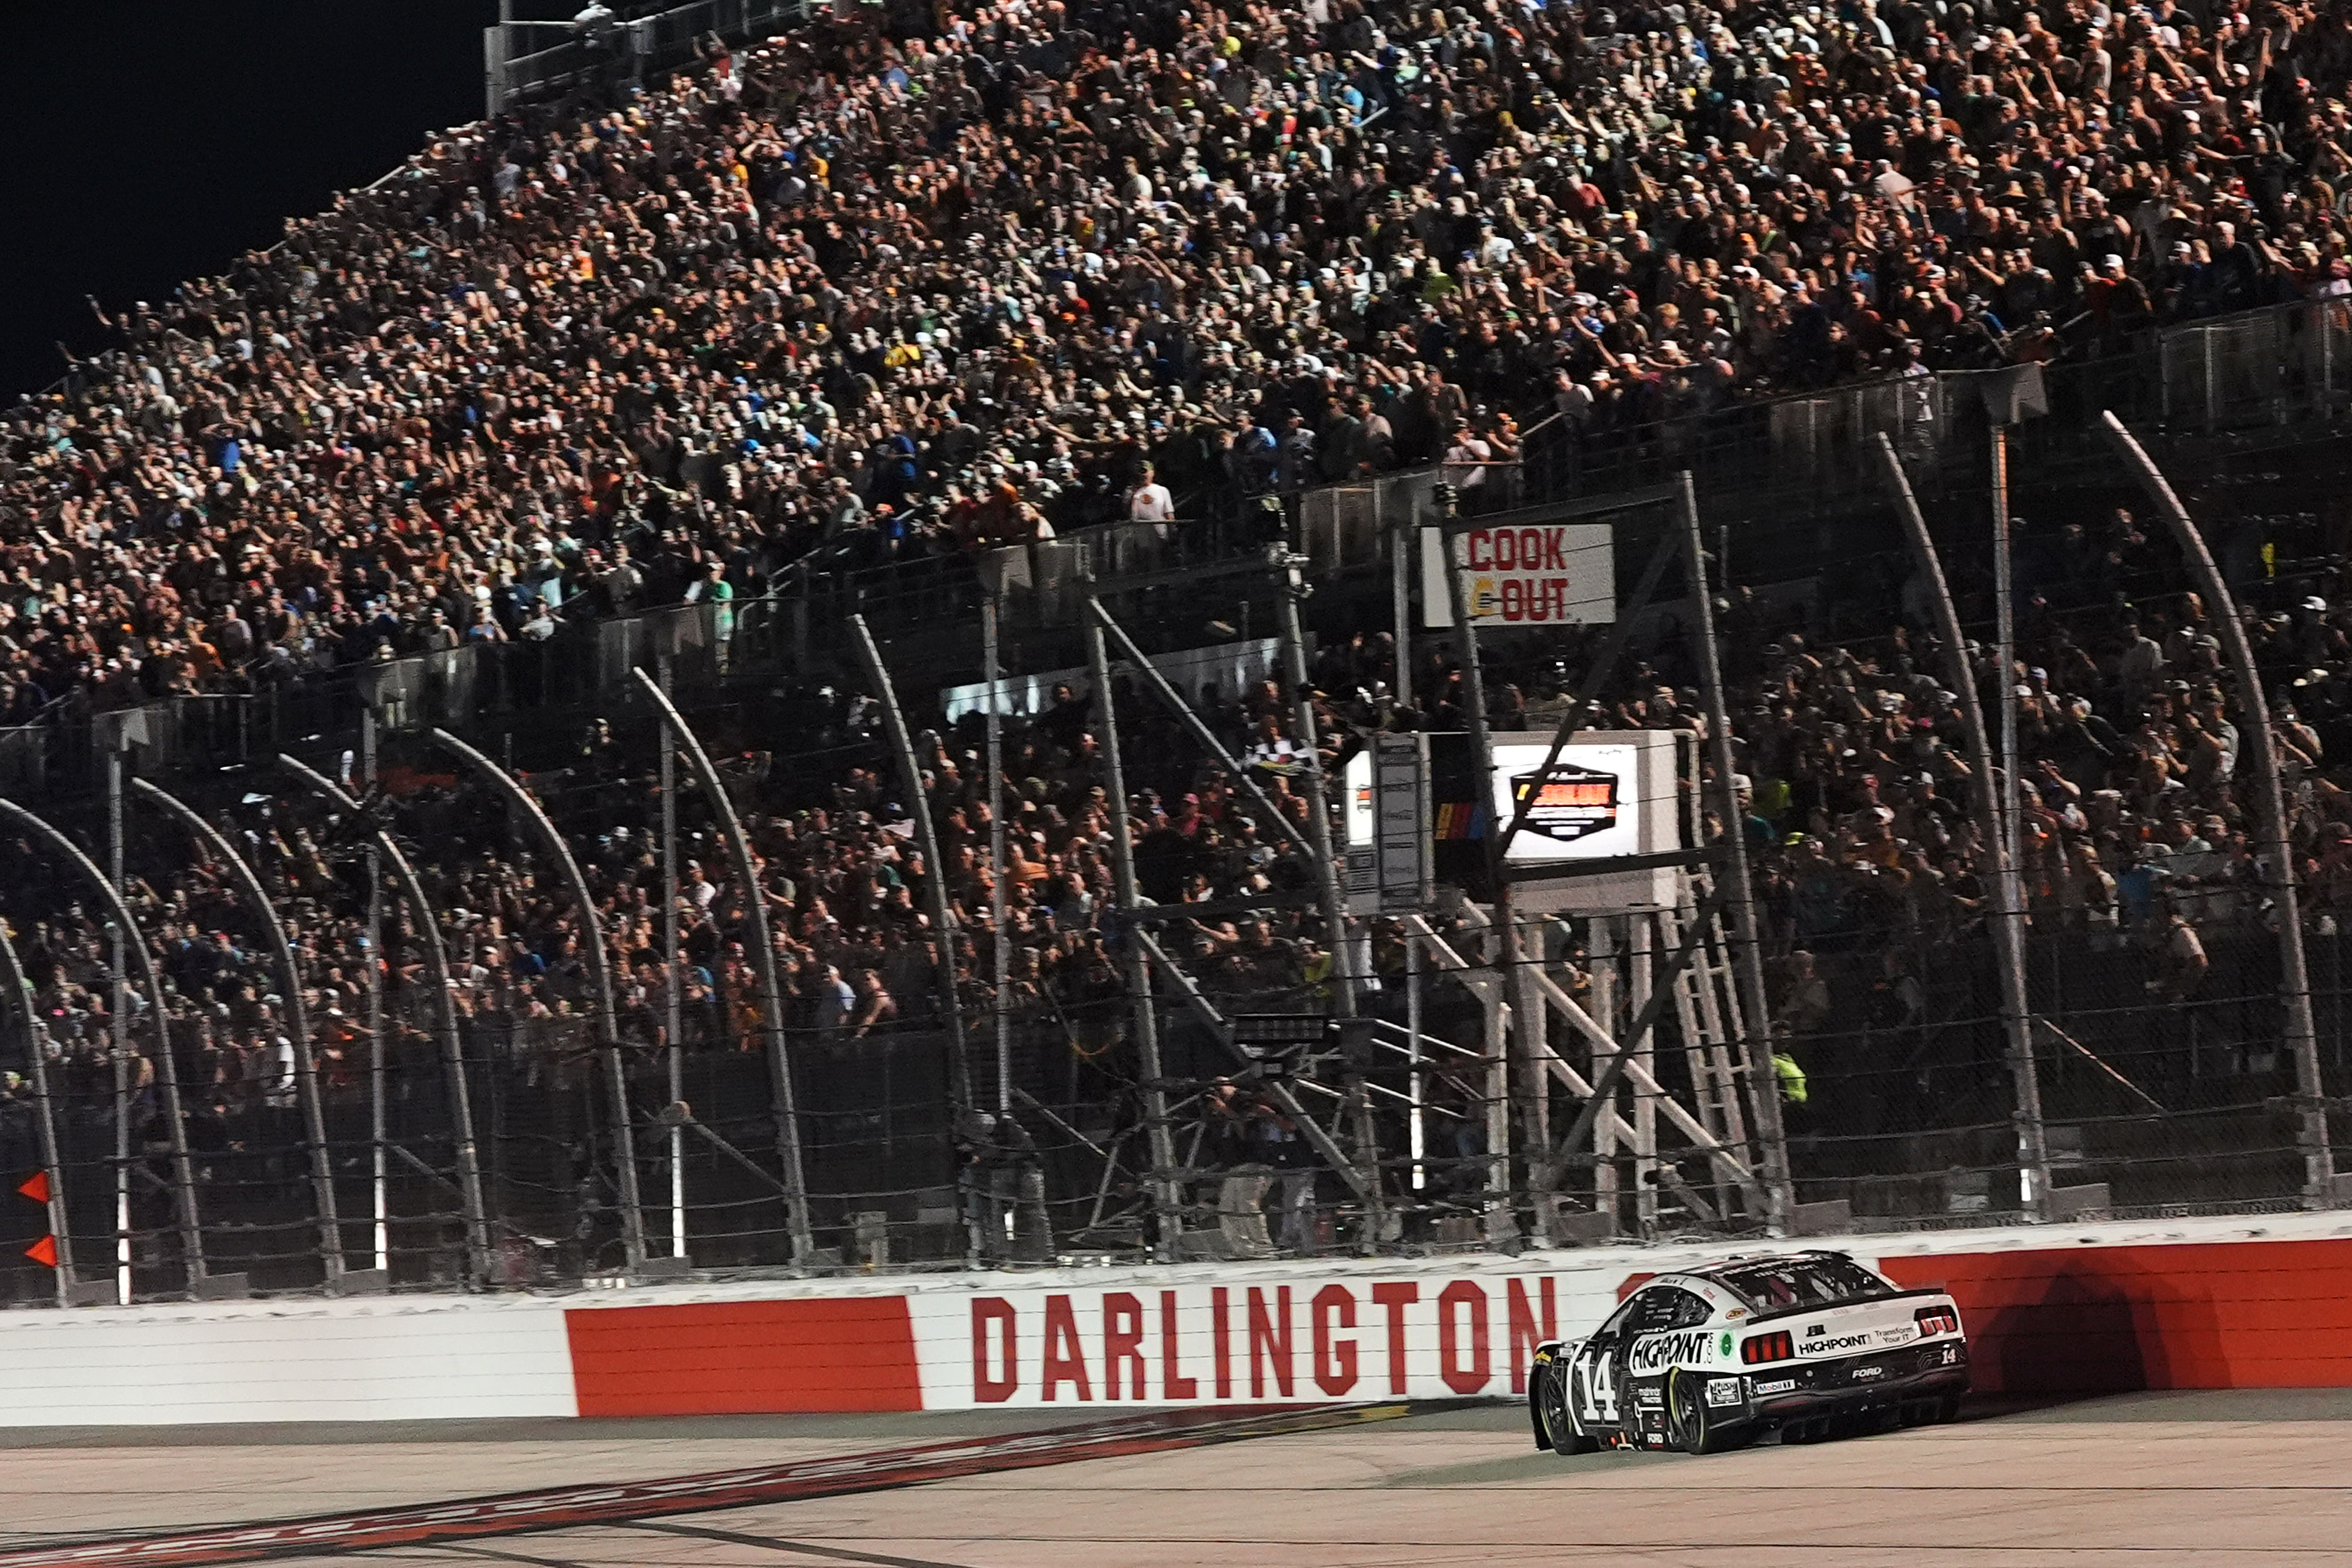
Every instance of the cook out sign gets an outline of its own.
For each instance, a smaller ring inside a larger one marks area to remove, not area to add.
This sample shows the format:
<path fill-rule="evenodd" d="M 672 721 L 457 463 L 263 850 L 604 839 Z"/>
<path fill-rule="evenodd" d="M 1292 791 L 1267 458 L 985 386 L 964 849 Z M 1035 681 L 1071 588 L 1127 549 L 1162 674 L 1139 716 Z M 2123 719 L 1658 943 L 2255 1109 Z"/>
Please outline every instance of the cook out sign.
<path fill-rule="evenodd" d="M 1522 1394 L 1528 1358 L 1539 1340 L 1583 1332 L 1606 1314 L 1615 1298 L 1595 1280 L 1516 1273 L 1482 1280 L 1434 1277 L 1017 1292 L 944 1301 L 917 1298 L 916 1333 L 926 1408 L 1034 1406 L 1248 1404 Z"/>
<path fill-rule="evenodd" d="M 1468 528 L 1453 537 L 1474 624 L 1480 626 L 1606 624 L 1616 616 L 1612 528 L 1606 523 L 1507 526 Z M 1442 554 L 1442 530 L 1423 529 L 1422 566 L 1424 625 L 1434 628 L 1453 625 L 1451 601 Z"/>

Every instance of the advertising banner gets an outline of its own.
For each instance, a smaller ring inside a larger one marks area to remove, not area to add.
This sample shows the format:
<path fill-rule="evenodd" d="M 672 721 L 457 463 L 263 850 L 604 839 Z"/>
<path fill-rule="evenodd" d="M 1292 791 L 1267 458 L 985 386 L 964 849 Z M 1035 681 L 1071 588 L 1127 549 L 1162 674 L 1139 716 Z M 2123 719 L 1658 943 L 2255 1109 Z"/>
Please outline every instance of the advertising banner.
<path fill-rule="evenodd" d="M 1616 616 L 1612 527 L 1603 522 L 1470 528 L 1454 536 L 1454 549 L 1465 572 L 1465 590 L 1474 624 L 1479 627 L 1609 624 Z M 1454 622 L 1443 560 L 1443 530 L 1426 527 L 1422 533 L 1423 623 L 1428 628 L 1450 627 Z"/>

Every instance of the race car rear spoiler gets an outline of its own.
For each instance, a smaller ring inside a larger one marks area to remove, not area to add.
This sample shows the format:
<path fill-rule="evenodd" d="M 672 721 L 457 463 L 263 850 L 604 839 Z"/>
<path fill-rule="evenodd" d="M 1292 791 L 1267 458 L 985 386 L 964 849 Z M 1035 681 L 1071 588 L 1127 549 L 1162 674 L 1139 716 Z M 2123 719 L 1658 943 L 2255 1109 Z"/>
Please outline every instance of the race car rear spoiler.
<path fill-rule="evenodd" d="M 1900 1301 L 1914 1298 L 1948 1296 L 1949 1291 L 1941 1287 L 1928 1287 L 1859 1296 L 1835 1301 L 1809 1303 L 1755 1314 L 1743 1322 L 1741 1327 L 1853 1306 Z"/>

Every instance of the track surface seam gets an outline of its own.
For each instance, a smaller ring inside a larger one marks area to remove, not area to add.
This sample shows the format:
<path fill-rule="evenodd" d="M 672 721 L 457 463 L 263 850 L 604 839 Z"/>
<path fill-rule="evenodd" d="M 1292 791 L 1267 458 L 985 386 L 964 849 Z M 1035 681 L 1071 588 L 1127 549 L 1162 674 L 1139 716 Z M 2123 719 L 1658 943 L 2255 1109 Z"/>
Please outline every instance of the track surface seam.
<path fill-rule="evenodd" d="M 1399 1419 L 1413 1407 L 1399 1404 L 1357 1406 L 1286 1406 L 1161 1413 L 1065 1427 L 612 1485 L 561 1487 L 408 1507 L 191 1531 L 112 1534 L 0 1552 L 0 1568 L 194 1568 L 298 1555 L 313 1557 L 599 1525 L 620 1525 L 652 1518 L 877 1491 L 974 1475 L 1144 1454 Z"/>

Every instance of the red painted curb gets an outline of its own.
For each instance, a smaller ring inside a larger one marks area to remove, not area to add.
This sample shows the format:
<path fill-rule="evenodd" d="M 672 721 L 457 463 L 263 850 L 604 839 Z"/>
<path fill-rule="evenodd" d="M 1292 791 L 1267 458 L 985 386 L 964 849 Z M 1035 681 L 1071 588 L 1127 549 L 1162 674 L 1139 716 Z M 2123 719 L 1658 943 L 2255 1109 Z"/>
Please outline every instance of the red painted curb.
<path fill-rule="evenodd" d="M 0 1552 L 0 1568 L 112 1568 L 128 1563 L 158 1568 L 250 1562 L 299 1553 L 339 1553 L 477 1537 L 518 1534 L 891 1489 L 974 1474 L 1001 1472 L 1393 1419 L 1409 1413 L 1404 1404 L 1169 1412 L 1074 1427 L 612 1486 L 547 1489 L 440 1504 L 176 1533 L 113 1537 Z"/>

